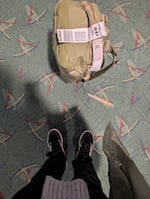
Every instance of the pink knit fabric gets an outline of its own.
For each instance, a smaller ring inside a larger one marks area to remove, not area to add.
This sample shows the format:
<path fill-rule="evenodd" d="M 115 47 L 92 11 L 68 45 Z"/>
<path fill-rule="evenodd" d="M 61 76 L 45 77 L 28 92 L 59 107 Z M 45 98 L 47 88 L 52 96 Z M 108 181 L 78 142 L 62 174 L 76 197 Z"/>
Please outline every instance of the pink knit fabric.
<path fill-rule="evenodd" d="M 70 181 L 63 181 L 57 180 L 51 177 L 52 176 L 47 176 L 43 187 L 43 190 L 41 199 L 89 199 L 89 194 L 87 184 L 81 179 L 77 179 Z"/>

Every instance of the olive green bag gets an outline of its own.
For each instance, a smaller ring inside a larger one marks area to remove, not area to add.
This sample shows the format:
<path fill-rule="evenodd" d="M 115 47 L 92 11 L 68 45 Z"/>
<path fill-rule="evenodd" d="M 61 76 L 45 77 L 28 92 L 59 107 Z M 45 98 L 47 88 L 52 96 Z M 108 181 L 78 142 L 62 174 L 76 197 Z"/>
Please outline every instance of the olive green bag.
<path fill-rule="evenodd" d="M 54 53 L 59 69 L 61 78 L 66 82 L 73 82 L 86 81 L 98 76 L 102 73 L 106 71 L 112 66 L 116 64 L 118 60 L 116 54 L 113 49 L 108 39 L 108 35 L 109 31 L 107 25 L 107 19 L 106 15 L 101 14 L 100 10 L 96 3 L 89 3 L 86 1 L 62 0 L 59 0 L 55 6 L 53 22 L 53 49 Z M 112 62 L 106 66 L 104 64 L 105 61 L 104 56 L 105 54 L 109 54 L 112 59 Z"/>
<path fill-rule="evenodd" d="M 149 199 L 150 197 L 150 188 L 144 177 L 132 159 L 131 159 L 129 154 L 127 150 L 117 135 L 117 134 L 111 123 L 109 123 L 106 128 L 103 138 L 103 150 L 107 157 L 109 166 L 109 170 L 108 174 L 109 176 L 110 190 L 109 199 Z"/>

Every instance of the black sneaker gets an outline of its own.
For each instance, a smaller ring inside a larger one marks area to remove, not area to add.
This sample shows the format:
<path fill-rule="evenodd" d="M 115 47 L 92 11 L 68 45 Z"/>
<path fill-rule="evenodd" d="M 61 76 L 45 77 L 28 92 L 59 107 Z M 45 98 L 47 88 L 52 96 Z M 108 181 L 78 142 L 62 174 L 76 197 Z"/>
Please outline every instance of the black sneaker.
<path fill-rule="evenodd" d="M 64 144 L 63 142 L 63 138 L 59 130 L 54 128 L 54 129 L 49 130 L 47 137 L 47 145 L 49 149 L 49 152 L 53 154 L 62 153 L 65 155 L 66 155 L 65 152 L 63 145 Z"/>
<path fill-rule="evenodd" d="M 80 136 L 78 143 L 78 149 L 76 154 L 76 158 L 80 157 L 81 158 L 86 158 L 91 157 L 94 146 L 94 136 L 92 132 L 88 130 L 87 130 L 83 132 Z"/>

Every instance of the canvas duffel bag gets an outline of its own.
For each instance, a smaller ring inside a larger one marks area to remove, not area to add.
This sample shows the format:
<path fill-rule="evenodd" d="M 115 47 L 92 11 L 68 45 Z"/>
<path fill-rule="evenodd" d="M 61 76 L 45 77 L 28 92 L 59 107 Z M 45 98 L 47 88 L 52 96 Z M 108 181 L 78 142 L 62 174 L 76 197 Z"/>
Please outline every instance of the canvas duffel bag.
<path fill-rule="evenodd" d="M 106 71 L 112 66 L 116 64 L 118 60 L 117 56 L 112 47 L 108 39 L 108 35 L 109 31 L 107 25 L 107 19 L 106 15 L 101 14 L 98 5 L 95 3 L 90 3 L 86 1 L 63 0 L 59 0 L 55 6 L 53 22 L 53 50 L 55 58 L 58 65 L 61 78 L 66 82 L 71 82 L 86 81 L 96 77 L 97 76 Z M 108 54 L 112 57 L 112 62 L 105 67 L 105 61 L 104 54 Z"/>

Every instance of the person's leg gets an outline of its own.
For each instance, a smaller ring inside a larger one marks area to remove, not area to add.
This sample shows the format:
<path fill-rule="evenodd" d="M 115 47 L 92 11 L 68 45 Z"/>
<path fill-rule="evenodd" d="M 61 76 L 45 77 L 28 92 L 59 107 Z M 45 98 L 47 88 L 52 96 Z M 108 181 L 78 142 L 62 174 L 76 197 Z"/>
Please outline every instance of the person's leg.
<path fill-rule="evenodd" d="M 106 195 L 103 192 L 100 181 L 97 175 L 93 165 L 92 162 L 92 158 L 89 156 L 91 156 L 94 142 L 94 138 L 93 134 L 89 131 L 86 131 L 82 133 L 79 140 L 79 145 L 75 160 L 73 161 L 74 175 L 74 179 L 80 178 L 84 180 L 87 184 L 89 192 L 90 198 L 91 199 L 107 199 Z"/>
<path fill-rule="evenodd" d="M 42 167 L 32 179 L 30 183 L 14 195 L 12 199 L 22 199 L 33 198 L 40 199 L 41 197 L 43 186 L 46 176 L 49 175 L 57 179 L 61 179 L 62 176 L 64 172 L 66 165 L 66 159 L 65 152 L 63 146 L 63 139 L 60 133 L 57 129 L 51 129 L 53 130 L 49 131 L 47 139 L 47 143 L 50 151 L 47 154 L 48 158 Z"/>

